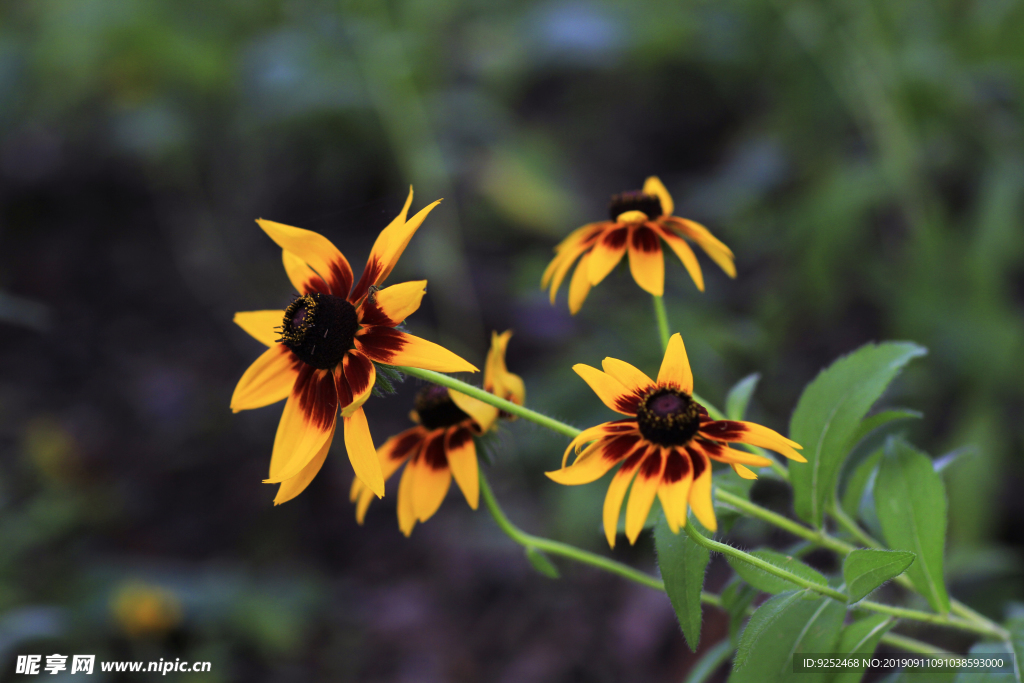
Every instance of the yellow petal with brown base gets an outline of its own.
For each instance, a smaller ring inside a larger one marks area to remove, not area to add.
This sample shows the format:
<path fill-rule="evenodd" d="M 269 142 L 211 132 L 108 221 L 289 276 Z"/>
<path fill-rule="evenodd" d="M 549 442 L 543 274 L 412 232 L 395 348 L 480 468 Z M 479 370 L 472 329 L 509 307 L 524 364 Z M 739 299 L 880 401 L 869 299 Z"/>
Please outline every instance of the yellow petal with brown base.
<path fill-rule="evenodd" d="M 457 484 L 462 491 L 470 507 L 475 510 L 478 508 L 479 496 L 479 476 L 478 461 L 474 441 L 471 433 L 466 428 L 455 426 L 446 431 L 444 444 L 450 470 Z"/>
<path fill-rule="evenodd" d="M 695 515 L 704 527 L 711 531 L 717 531 L 717 522 L 714 512 L 711 489 L 712 479 L 712 473 L 710 461 L 702 452 L 692 450 L 697 456 L 703 459 L 704 463 L 703 471 L 693 482 L 689 494 L 689 504 Z"/>
<path fill-rule="evenodd" d="M 651 450 L 638 468 L 638 472 L 631 488 L 626 510 L 625 529 L 626 535 L 631 545 L 635 543 L 645 523 L 661 482 L 665 459 L 661 449 L 656 448 Z"/>
<path fill-rule="evenodd" d="M 643 372 L 630 364 L 615 358 L 607 357 L 602 361 L 602 366 L 605 373 L 613 377 L 623 384 L 630 391 L 642 395 L 654 388 L 655 383 Z"/>
<path fill-rule="evenodd" d="M 319 233 L 259 218 L 257 223 L 278 246 L 296 256 L 308 265 L 328 283 L 335 279 L 336 273 L 345 273 L 350 284 L 352 280 L 352 272 L 347 260 L 331 241 Z"/>
<path fill-rule="evenodd" d="M 699 291 L 703 292 L 705 288 L 702 272 L 698 261 L 693 251 L 685 241 L 670 230 L 662 228 L 658 231 L 661 236 L 678 257 L 691 277 Z"/>
<path fill-rule="evenodd" d="M 657 233 L 644 225 L 633 229 L 629 239 L 628 247 L 630 270 L 634 279 L 641 288 L 654 296 L 664 296 L 664 260 L 660 243 Z"/>
<path fill-rule="evenodd" d="M 263 483 L 279 483 L 298 475 L 320 451 L 326 441 L 330 439 L 335 427 L 334 420 L 324 424 L 311 421 L 301 408 L 298 396 L 293 392 L 288 398 L 275 437 L 268 478 Z"/>
<path fill-rule="evenodd" d="M 437 449 L 443 451 L 444 445 L 443 432 L 439 432 L 425 444 L 423 455 L 414 462 L 410 462 L 407 467 L 415 467 L 415 486 L 413 490 L 413 507 L 418 521 L 425 522 L 436 513 L 447 493 L 450 486 L 452 476 L 449 467 L 445 465 L 439 467 L 431 466 L 431 462 L 444 462 L 446 456 L 436 454 Z"/>
<path fill-rule="evenodd" d="M 603 523 L 609 546 L 614 549 L 617 532 L 618 521 L 622 504 L 629 486 L 637 472 L 637 468 L 633 467 L 628 470 L 621 468 L 612 479 L 605 497 L 603 508 Z"/>
<path fill-rule="evenodd" d="M 291 392 L 298 375 L 294 357 L 288 349 L 279 344 L 268 349 L 255 360 L 243 374 L 236 386 L 231 399 L 230 408 L 234 412 L 267 406 L 287 398 Z"/>
<path fill-rule="evenodd" d="M 606 406 L 619 413 L 632 416 L 636 416 L 636 408 L 639 404 L 639 397 L 621 382 L 610 375 L 585 364 L 578 364 L 573 366 L 573 370 L 585 381 Z"/>

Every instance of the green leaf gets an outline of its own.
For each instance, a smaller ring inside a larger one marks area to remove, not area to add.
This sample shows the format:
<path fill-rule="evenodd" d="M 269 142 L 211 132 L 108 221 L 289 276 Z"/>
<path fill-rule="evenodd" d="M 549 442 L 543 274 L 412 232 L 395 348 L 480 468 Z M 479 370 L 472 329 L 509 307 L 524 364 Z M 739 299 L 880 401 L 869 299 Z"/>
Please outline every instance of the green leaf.
<path fill-rule="evenodd" d="M 944 614 L 950 610 L 950 603 L 943 579 L 943 555 L 947 522 L 947 502 L 944 484 L 939 474 L 933 468 L 931 459 L 901 439 L 891 438 L 887 443 L 875 482 L 874 493 L 877 514 L 885 538 L 890 548 L 912 551 L 917 558 L 906 573 L 915 586 L 926 598 L 933 609 Z"/>
<path fill-rule="evenodd" d="M 723 606 L 729 615 L 730 620 L 729 627 L 729 635 L 734 647 L 738 646 L 738 637 L 742 626 L 745 622 L 747 617 L 747 610 L 759 593 L 759 591 L 737 577 L 733 578 L 722 591 L 721 596 Z"/>
<path fill-rule="evenodd" d="M 1003 673 L 962 670 L 955 675 L 954 683 L 1020 683 L 1015 673 Z M 1005 643 L 979 642 L 970 648 L 969 655 L 981 658 L 989 658 L 993 657 L 1012 655 L 1010 647 Z M 1019 653 L 1016 659 L 1017 666 L 1020 665 Z"/>
<path fill-rule="evenodd" d="M 888 342 L 880 344 L 869 344 L 838 360 L 818 375 L 803 392 L 790 422 L 790 436 L 804 447 L 802 453 L 809 461 L 805 464 L 793 464 L 789 469 L 794 490 L 794 507 L 798 516 L 817 527 L 821 527 L 825 510 L 834 497 L 840 469 L 858 434 L 862 419 L 907 362 L 926 353 L 924 348 L 910 342 Z"/>
<path fill-rule="evenodd" d="M 864 458 L 854 469 L 847 481 L 841 500 L 841 506 L 850 518 L 857 518 L 860 503 L 869 481 L 884 453 L 884 449 L 880 448 Z"/>
<path fill-rule="evenodd" d="M 767 601 L 754 613 L 741 637 L 729 683 L 767 683 L 787 681 L 798 683 L 823 683 L 828 672 L 794 673 L 792 667 L 793 656 L 800 653 L 825 653 L 833 651 L 838 640 L 846 608 L 842 603 L 826 598 L 818 600 L 804 600 L 806 591 L 792 591 L 775 596 Z"/>
<path fill-rule="evenodd" d="M 752 586 L 762 591 L 775 594 L 779 594 L 801 587 L 787 580 L 768 573 L 746 562 L 727 556 L 727 561 L 737 574 Z M 805 579 L 823 586 L 827 586 L 827 579 L 819 572 L 797 559 L 772 550 L 758 550 L 750 553 L 756 557 Z"/>
<path fill-rule="evenodd" d="M 851 603 L 859 601 L 881 585 L 904 572 L 914 562 L 915 553 L 906 551 L 892 551 L 872 549 L 859 549 L 851 552 L 843 562 L 843 574 Z"/>
<path fill-rule="evenodd" d="M 867 656 L 873 654 L 882 636 L 892 628 L 896 622 L 894 618 L 879 614 L 874 614 L 858 620 L 851 623 L 843 629 L 835 653 L 843 655 L 861 654 Z M 841 669 L 831 683 L 858 683 L 862 678 L 864 669 Z"/>
<path fill-rule="evenodd" d="M 702 609 L 700 597 L 703 586 L 705 570 L 710 557 L 710 551 L 696 543 L 685 533 L 673 534 L 663 515 L 655 525 L 654 535 L 657 560 L 666 590 L 688 645 L 694 652 L 698 647 L 701 629 Z M 691 517 L 688 524 L 697 524 L 696 520 Z"/>
<path fill-rule="evenodd" d="M 558 579 L 560 575 L 556 567 L 543 552 L 533 547 L 527 547 L 525 551 L 526 557 L 534 568 L 540 573 L 552 579 Z"/>
<path fill-rule="evenodd" d="M 851 439 L 851 447 L 859 443 L 874 432 L 886 428 L 891 428 L 895 422 L 900 422 L 912 419 L 919 419 L 924 415 L 920 412 L 907 409 L 895 409 L 884 411 L 863 419 Z"/>
<path fill-rule="evenodd" d="M 1021 683 L 1024 678 L 1024 604 L 1016 603 L 1011 603 L 1009 607 L 1009 614 L 1005 626 L 1010 633 L 1011 639 L 1011 646 L 1015 656 L 1015 676 L 1017 683 Z"/>
<path fill-rule="evenodd" d="M 741 380 L 729 390 L 725 403 L 725 411 L 729 420 L 743 420 L 752 395 L 760 379 L 760 373 L 754 373 Z"/>

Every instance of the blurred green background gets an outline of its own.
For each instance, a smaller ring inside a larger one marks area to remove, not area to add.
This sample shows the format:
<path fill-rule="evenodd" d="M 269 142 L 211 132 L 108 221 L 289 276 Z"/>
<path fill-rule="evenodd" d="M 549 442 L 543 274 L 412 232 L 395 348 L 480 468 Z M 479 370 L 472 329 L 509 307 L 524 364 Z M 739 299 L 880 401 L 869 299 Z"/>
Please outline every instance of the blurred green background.
<path fill-rule="evenodd" d="M 101 658 L 211 660 L 211 674 L 181 676 L 195 681 L 678 681 L 692 664 L 665 596 L 591 570 L 565 566 L 561 582 L 539 576 L 482 511 L 473 513 L 457 492 L 406 540 L 394 520 L 395 482 L 359 528 L 347 495 L 352 473 L 340 442 L 312 486 L 295 501 L 273 508 L 274 486 L 263 485 L 280 407 L 231 415 L 230 391 L 261 347 L 230 322 L 234 311 L 284 307 L 292 295 L 277 248 L 253 222 L 262 217 L 322 232 L 360 269 L 373 241 L 415 185 L 414 209 L 443 196 L 389 280 L 429 279 L 428 297 L 408 329 L 441 342 L 481 366 L 490 331 L 514 328 L 507 365 L 526 379 L 530 405 L 583 427 L 610 416 L 570 368 L 614 355 L 653 373 L 661 357 L 650 300 L 620 266 L 571 318 L 563 292 L 553 308 L 537 285 L 554 245 L 576 226 L 605 217 L 607 199 L 657 173 L 676 199 L 677 214 L 699 220 L 736 251 L 739 277 L 732 282 L 702 255 L 708 292 L 699 294 L 674 256 L 668 256 L 666 295 L 671 323 L 686 339 L 700 394 L 720 404 L 730 385 L 754 370 L 763 374 L 751 417 L 783 431 L 801 388 L 835 357 L 871 340 L 910 339 L 929 347 L 883 402 L 925 411 L 909 437 L 934 454 L 974 446 L 944 472 L 950 497 L 949 575 L 954 594 L 995 617 L 1006 598 L 1022 598 L 1024 382 L 1024 130 L 1024 6 L 1011 0 L 871 2 L 483 2 L 479 0 L 407 0 L 403 2 L 40 0 L 0 3 L 0 681 L 12 678 L 16 653 L 95 653 Z M 557 466 L 565 440 L 519 420 L 488 441 L 491 481 L 513 519 L 525 528 L 600 550 L 601 484 L 558 488 L 541 474 Z M 409 380 L 397 394 L 365 407 L 376 442 L 405 428 L 417 382 Z M 653 569 L 649 538 L 614 555 Z M 726 634 L 722 616 L 706 611 L 704 646 Z M 759 526 L 741 523 L 734 532 L 748 543 L 775 539 Z M 718 588 L 729 572 L 715 560 L 708 586 Z M 761 495 L 785 507 L 788 501 L 767 482 Z"/>

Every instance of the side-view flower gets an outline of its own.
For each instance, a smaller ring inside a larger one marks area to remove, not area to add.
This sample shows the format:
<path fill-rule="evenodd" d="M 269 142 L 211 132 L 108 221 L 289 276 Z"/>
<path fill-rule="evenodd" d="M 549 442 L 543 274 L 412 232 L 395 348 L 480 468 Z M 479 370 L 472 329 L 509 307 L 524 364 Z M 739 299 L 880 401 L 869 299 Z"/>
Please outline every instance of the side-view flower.
<path fill-rule="evenodd" d="M 700 291 L 704 290 L 703 274 L 696 257 L 686 239 L 694 241 L 731 277 L 736 277 L 733 252 L 705 227 L 691 220 L 674 216 L 674 201 L 658 177 L 652 176 L 646 180 L 642 190 L 621 193 L 612 197 L 609 207 L 611 220 L 587 224 L 575 230 L 555 248 L 556 255 L 543 274 L 541 287 L 550 289 L 551 304 L 555 302 L 558 289 L 574 263 L 579 260 L 569 284 L 569 307 L 572 314 L 578 312 L 592 287 L 601 282 L 615 267 L 628 250 L 631 274 L 639 286 L 654 296 L 661 297 L 664 291 L 664 260 L 659 239 L 664 240 L 677 255 Z"/>
<path fill-rule="evenodd" d="M 403 463 L 407 463 L 399 483 L 397 513 L 400 529 L 406 536 L 410 535 L 417 521 L 425 522 L 437 511 L 446 496 L 453 477 L 472 509 L 477 509 L 479 501 L 479 473 L 477 456 L 473 436 L 483 434 L 492 429 L 499 417 L 510 417 L 497 408 L 457 391 L 433 384 L 428 384 L 419 391 L 410 417 L 418 425 L 388 439 L 377 451 L 384 478 L 390 478 Z M 521 377 L 507 371 L 504 354 L 512 331 L 501 334 L 492 333 L 492 341 L 485 366 L 483 384 L 486 391 L 520 406 L 525 402 L 525 389 Z M 359 524 L 363 523 L 373 492 L 357 477 L 352 483 L 350 498 L 356 505 L 356 518 Z"/>
<path fill-rule="evenodd" d="M 339 412 L 342 417 L 345 447 L 356 475 L 376 496 L 384 495 L 384 479 L 362 408 L 376 381 L 375 363 L 407 366 L 445 372 L 476 372 L 477 368 L 443 347 L 395 328 L 419 308 L 427 281 L 413 281 L 380 288 L 415 232 L 440 199 L 406 220 L 413 196 L 412 188 L 400 214 L 378 235 L 360 279 L 353 285 L 353 272 L 346 258 L 328 239 L 314 232 L 261 219 L 256 222 L 282 248 L 285 271 L 299 295 L 285 310 L 237 312 L 233 321 L 269 348 L 242 374 L 229 404 L 234 412 L 266 406 L 287 398 L 273 446 L 268 482 L 280 484 L 274 504 L 292 499 L 307 487 L 323 464 L 335 434 Z"/>
<path fill-rule="evenodd" d="M 681 336 L 677 333 L 670 338 L 656 382 L 627 362 L 605 357 L 602 371 L 584 364 L 575 364 L 574 369 L 609 408 L 629 417 L 586 429 L 571 442 L 563 457 L 562 469 L 546 473 L 552 480 L 565 485 L 587 484 L 597 480 L 620 462 L 621 466 L 611 482 L 604 502 L 603 521 L 609 546 L 614 547 L 621 507 L 632 482 L 626 513 L 625 532 L 631 544 L 638 538 L 656 496 L 660 499 L 669 526 L 675 534 L 686 524 L 688 505 L 705 528 L 717 530 L 711 492 L 712 475 L 711 460 L 727 463 L 742 477 L 750 479 L 758 476 L 746 466 L 770 466 L 770 459 L 730 448 L 727 444 L 737 442 L 768 448 L 798 462 L 807 462 L 797 450 L 803 447 L 766 427 L 750 422 L 712 419 L 705 408 L 693 399 L 693 377 Z M 578 454 L 573 464 L 565 466 L 571 450 Z"/>

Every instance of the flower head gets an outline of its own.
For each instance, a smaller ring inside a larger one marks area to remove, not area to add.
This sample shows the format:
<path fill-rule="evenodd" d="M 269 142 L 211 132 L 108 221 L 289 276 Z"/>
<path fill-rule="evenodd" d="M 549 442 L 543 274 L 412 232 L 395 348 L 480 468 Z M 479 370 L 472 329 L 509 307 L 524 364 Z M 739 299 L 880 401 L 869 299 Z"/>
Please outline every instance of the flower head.
<path fill-rule="evenodd" d="M 563 468 L 546 474 L 556 482 L 567 485 L 591 484 L 621 462 L 621 466 L 611 482 L 604 502 L 603 521 L 608 543 L 614 548 L 618 519 L 628 489 L 633 483 L 626 509 L 626 534 L 631 544 L 637 539 L 656 495 L 660 500 L 668 523 L 674 533 L 686 524 L 688 505 L 701 523 L 710 530 L 718 529 L 711 498 L 712 460 L 730 464 L 742 478 L 757 478 L 746 466 L 768 466 L 770 459 L 730 448 L 728 444 L 738 442 L 768 448 L 798 462 L 807 462 L 797 451 L 801 446 L 768 428 L 749 422 L 710 419 L 706 409 L 693 399 L 693 379 L 682 338 L 678 333 L 671 337 L 656 382 L 628 363 L 609 357 L 602 362 L 604 371 L 580 363 L 573 368 L 609 408 L 629 417 L 583 430 L 570 444 L 563 456 Z M 572 465 L 565 465 L 572 450 L 578 454 Z"/>
<path fill-rule="evenodd" d="M 269 348 L 242 375 L 230 402 L 233 412 L 265 406 L 287 398 L 273 447 L 268 483 L 280 483 L 275 505 L 301 494 L 321 468 L 334 437 L 339 413 L 342 417 L 345 447 L 357 477 L 379 497 L 384 494 L 384 480 L 362 408 L 376 381 L 376 363 L 414 367 L 445 372 L 476 371 L 475 367 L 441 346 L 395 329 L 419 307 L 427 281 L 413 281 L 381 288 L 411 238 L 438 200 L 406 220 L 413 195 L 411 189 L 402 211 L 378 236 L 359 281 L 353 287 L 353 272 L 344 256 L 329 240 L 317 233 L 261 219 L 256 222 L 283 250 L 284 269 L 299 295 L 286 309 L 235 313 L 234 322 Z"/>
<path fill-rule="evenodd" d="M 130 581 L 122 584 L 112 597 L 110 607 L 113 617 L 123 632 L 130 637 L 151 636 L 160 636 L 178 626 L 182 619 L 182 605 L 178 597 L 172 592 L 159 586 L 140 581 Z"/>
<path fill-rule="evenodd" d="M 397 507 L 399 527 L 406 536 L 410 535 L 417 521 L 424 522 L 435 513 L 443 501 L 454 478 L 471 508 L 477 510 L 479 499 L 479 483 L 478 464 L 473 436 L 490 431 L 499 417 L 506 417 L 497 408 L 459 392 L 430 383 L 421 389 L 415 400 L 415 407 L 410 416 L 417 425 L 389 439 L 376 451 L 386 480 L 405 462 L 405 467 L 399 485 Z M 521 378 L 506 369 L 504 356 L 511 330 L 500 335 L 493 333 L 484 373 L 484 390 L 521 405 L 525 400 L 525 391 Z M 349 499 L 356 504 L 356 520 L 362 525 L 373 494 L 358 478 L 353 481 Z"/>
<path fill-rule="evenodd" d="M 659 239 L 664 240 L 680 259 L 699 290 L 704 291 L 702 271 L 694 253 L 685 239 L 693 240 L 732 278 L 736 273 L 731 250 L 715 237 L 703 226 L 693 221 L 673 215 L 674 202 L 658 177 L 650 176 L 641 191 L 626 192 L 613 196 L 609 208 L 611 220 L 588 224 L 574 231 L 555 248 L 556 255 L 543 274 L 541 287 L 550 289 L 551 303 L 555 302 L 558 289 L 574 263 L 579 260 L 569 284 L 569 306 L 572 314 L 578 312 L 591 288 L 603 280 L 614 268 L 628 250 L 630 270 L 634 279 L 641 288 L 655 296 L 662 296 L 664 289 L 664 260 Z"/>

